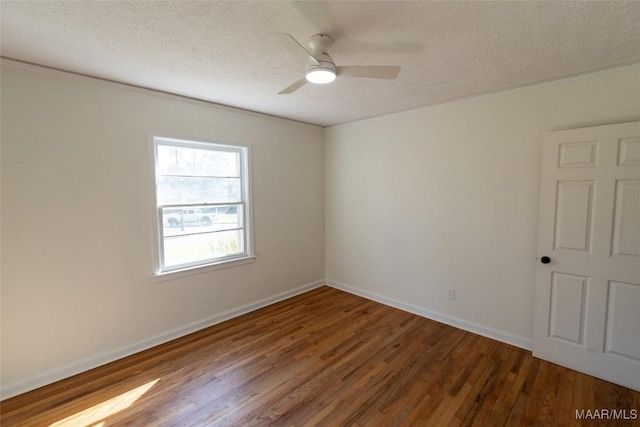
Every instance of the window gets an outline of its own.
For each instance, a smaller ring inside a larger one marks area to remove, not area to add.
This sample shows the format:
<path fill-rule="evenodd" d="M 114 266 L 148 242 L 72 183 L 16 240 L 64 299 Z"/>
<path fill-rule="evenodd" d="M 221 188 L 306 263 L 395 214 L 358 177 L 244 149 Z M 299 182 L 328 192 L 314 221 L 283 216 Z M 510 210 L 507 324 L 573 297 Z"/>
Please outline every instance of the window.
<path fill-rule="evenodd" d="M 251 258 L 248 162 L 248 147 L 153 136 L 153 145 L 155 172 L 156 210 L 158 242 L 156 274 L 160 274 L 198 267 Z"/>

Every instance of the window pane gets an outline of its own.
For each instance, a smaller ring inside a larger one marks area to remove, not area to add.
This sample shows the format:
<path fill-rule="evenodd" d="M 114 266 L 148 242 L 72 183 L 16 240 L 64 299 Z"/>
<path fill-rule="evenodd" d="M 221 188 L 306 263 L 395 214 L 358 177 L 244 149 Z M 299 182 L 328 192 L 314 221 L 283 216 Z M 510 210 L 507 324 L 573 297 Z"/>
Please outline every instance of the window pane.
<path fill-rule="evenodd" d="M 164 238 L 164 263 L 165 267 L 173 267 L 202 261 L 203 262 L 210 261 L 214 263 L 216 259 L 238 254 L 244 253 L 243 240 L 243 234 L 242 230 L 233 230 L 192 235 L 169 237 Z"/>
<path fill-rule="evenodd" d="M 164 237 L 235 229 L 244 227 L 242 215 L 242 205 L 225 205 L 216 207 L 206 206 L 199 206 L 184 208 L 163 208 L 162 213 L 163 233 Z"/>
<path fill-rule="evenodd" d="M 237 202 L 241 202 L 241 182 L 240 178 L 218 178 L 196 177 L 161 177 L 158 190 L 158 205 L 186 203 L 216 203 Z"/>
<path fill-rule="evenodd" d="M 226 177 L 240 177 L 240 153 L 233 151 L 227 151 L 207 149 L 189 148 L 176 146 L 158 145 L 158 162 L 159 174 L 164 175 L 199 176 Z"/>

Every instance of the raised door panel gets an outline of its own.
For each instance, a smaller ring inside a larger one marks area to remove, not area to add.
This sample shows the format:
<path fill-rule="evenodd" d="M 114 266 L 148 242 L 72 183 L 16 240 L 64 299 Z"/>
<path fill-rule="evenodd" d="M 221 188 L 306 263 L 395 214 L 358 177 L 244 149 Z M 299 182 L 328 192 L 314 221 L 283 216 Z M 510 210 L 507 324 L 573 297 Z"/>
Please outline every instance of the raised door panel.
<path fill-rule="evenodd" d="M 560 168 L 585 167 L 593 167 L 597 166 L 598 150 L 598 141 L 579 141 L 560 144 L 558 166 Z"/>
<path fill-rule="evenodd" d="M 637 219 L 640 218 L 640 180 L 620 180 L 616 182 L 612 252 L 612 256 L 619 256 L 636 258 L 640 258 L 640 221 Z"/>
<path fill-rule="evenodd" d="M 595 181 L 558 181 L 555 220 L 555 240 L 554 249 L 560 249 L 573 250 L 586 252 L 590 252 L 591 246 L 591 234 L 592 226 L 594 193 Z"/>
<path fill-rule="evenodd" d="M 636 284 L 613 281 L 609 281 L 608 291 L 607 323 L 608 327 L 606 333 L 606 351 L 610 353 L 634 360 L 640 363 L 640 330 L 638 329 L 629 327 L 629 325 L 640 325 L 640 285 Z"/>
<path fill-rule="evenodd" d="M 618 165 L 625 166 L 629 166 L 640 165 L 640 137 L 630 137 L 626 138 L 619 138 Z"/>
<path fill-rule="evenodd" d="M 588 289 L 588 277 L 571 274 L 552 272 L 552 279 L 550 301 L 549 337 L 580 345 L 584 345 L 584 326 L 585 306 Z"/>

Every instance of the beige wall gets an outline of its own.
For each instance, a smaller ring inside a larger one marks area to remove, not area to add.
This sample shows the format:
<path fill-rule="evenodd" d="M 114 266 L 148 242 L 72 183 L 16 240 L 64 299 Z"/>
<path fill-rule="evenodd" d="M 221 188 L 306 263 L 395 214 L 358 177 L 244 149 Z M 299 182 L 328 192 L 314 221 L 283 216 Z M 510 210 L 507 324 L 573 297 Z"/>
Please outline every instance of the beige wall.
<path fill-rule="evenodd" d="M 637 120 L 640 116 L 640 68 L 636 66 L 566 80 L 523 88 L 333 127 L 326 131 L 326 278 L 338 286 L 431 317 L 529 348 L 532 337 L 541 151 L 543 135 L 547 131 Z M 456 301 L 447 300 L 447 288 L 456 288 Z"/>
<path fill-rule="evenodd" d="M 2 71 L 2 181 L 2 397 L 53 380 L 203 326 L 239 307 L 293 292 L 324 278 L 324 153 L 322 128 L 185 100 L 85 78 L 3 62 Z M 251 145 L 255 249 L 257 257 L 254 263 L 163 282 L 153 282 L 152 167 L 147 134 L 148 130 Z"/>

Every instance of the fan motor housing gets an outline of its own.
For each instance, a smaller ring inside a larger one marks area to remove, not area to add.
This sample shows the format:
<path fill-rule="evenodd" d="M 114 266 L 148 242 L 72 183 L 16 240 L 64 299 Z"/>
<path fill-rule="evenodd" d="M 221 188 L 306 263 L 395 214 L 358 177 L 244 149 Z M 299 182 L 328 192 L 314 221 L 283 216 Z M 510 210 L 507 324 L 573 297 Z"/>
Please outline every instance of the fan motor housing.
<path fill-rule="evenodd" d="M 312 64 L 307 67 L 307 73 L 314 70 L 325 70 L 333 72 L 335 75 L 337 72 L 336 67 L 334 63 L 333 62 L 320 60 L 317 64 Z"/>
<path fill-rule="evenodd" d="M 326 53 L 333 42 L 332 37 L 326 34 L 316 34 L 312 36 L 308 39 L 309 45 L 314 53 L 319 52 Z"/>

